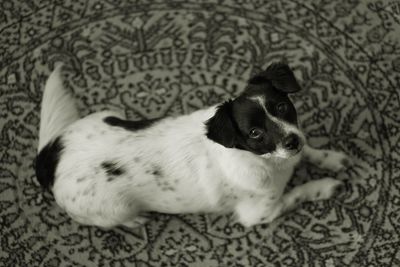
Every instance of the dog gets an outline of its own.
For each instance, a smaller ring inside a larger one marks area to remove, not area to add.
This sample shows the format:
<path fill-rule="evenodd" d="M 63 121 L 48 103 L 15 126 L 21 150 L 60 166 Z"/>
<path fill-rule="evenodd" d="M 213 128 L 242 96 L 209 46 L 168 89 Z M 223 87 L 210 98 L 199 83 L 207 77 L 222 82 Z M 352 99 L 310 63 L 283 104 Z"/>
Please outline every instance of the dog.
<path fill-rule="evenodd" d="M 284 193 L 285 187 L 292 175 L 296 165 L 303 159 L 337 173 L 348 168 L 351 162 L 348 156 L 342 152 L 315 149 L 307 145 L 305 136 L 299 128 L 296 110 L 288 95 L 301 90 L 293 72 L 287 64 L 278 62 L 272 64 L 263 71 L 250 78 L 243 92 L 237 97 L 219 104 L 184 115 L 151 120 L 130 121 L 120 114 L 109 111 L 97 112 L 81 118 L 72 95 L 63 87 L 62 66 L 56 67 L 47 80 L 42 100 L 38 152 L 36 159 L 36 173 L 38 181 L 43 187 L 51 190 L 57 203 L 75 222 L 106 228 L 118 226 L 139 227 L 148 221 L 147 212 L 156 212 L 173 214 L 186 213 L 233 213 L 237 221 L 245 227 L 268 223 L 303 202 L 329 199 L 343 190 L 343 181 L 329 177 L 307 182 Z"/>

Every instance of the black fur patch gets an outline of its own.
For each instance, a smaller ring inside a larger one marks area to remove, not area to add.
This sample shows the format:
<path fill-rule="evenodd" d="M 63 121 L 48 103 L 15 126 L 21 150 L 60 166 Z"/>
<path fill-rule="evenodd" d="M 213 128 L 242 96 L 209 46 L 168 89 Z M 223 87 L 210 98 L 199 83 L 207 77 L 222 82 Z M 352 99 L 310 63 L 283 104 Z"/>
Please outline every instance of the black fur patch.
<path fill-rule="evenodd" d="M 125 120 L 112 116 L 110 116 L 103 119 L 104 122 L 111 126 L 120 127 L 130 131 L 136 131 L 141 130 L 147 128 L 153 124 L 155 122 L 159 120 L 159 119 L 144 120 L 140 121 L 135 121 Z"/>
<path fill-rule="evenodd" d="M 293 93 L 297 92 L 301 90 L 301 88 L 296 79 L 292 71 L 288 65 L 279 61 L 278 63 L 274 63 L 267 67 L 265 71 L 259 73 L 253 77 L 249 80 L 249 84 L 255 84 L 253 85 L 261 84 L 270 83 L 277 89 L 283 92 L 288 93 Z"/>
<path fill-rule="evenodd" d="M 214 116 L 205 122 L 206 128 L 207 126 L 207 131 L 206 135 L 209 139 L 222 145 L 229 148 L 233 148 L 236 142 L 237 131 L 235 123 L 232 117 L 232 101 L 227 101 L 218 106 L 217 110 Z"/>
<path fill-rule="evenodd" d="M 153 175 L 158 177 L 162 176 L 162 174 L 161 167 L 157 166 L 153 166 L 154 168 L 152 171 L 152 173 Z"/>
<path fill-rule="evenodd" d="M 110 178 L 106 181 L 111 181 L 116 177 L 114 176 L 119 176 L 125 173 L 125 170 L 121 167 L 117 166 L 117 164 L 113 162 L 109 161 L 104 161 L 101 165 L 101 166 L 109 177 Z"/>
<path fill-rule="evenodd" d="M 36 158 L 36 166 L 35 168 L 38 181 L 44 188 L 50 188 L 54 184 L 55 176 L 55 172 L 58 165 L 61 154 L 64 147 L 62 142 L 61 137 L 57 137 L 56 139 L 45 146 L 39 153 Z"/>

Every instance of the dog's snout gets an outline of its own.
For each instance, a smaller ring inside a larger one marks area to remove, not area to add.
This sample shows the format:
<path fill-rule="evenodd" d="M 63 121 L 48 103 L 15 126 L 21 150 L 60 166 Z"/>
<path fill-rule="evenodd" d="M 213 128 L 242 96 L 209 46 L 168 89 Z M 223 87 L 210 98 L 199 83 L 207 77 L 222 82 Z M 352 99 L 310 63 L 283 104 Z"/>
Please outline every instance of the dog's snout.
<path fill-rule="evenodd" d="M 300 146 L 300 139 L 297 135 L 293 134 L 289 134 L 283 141 L 283 147 L 288 150 L 298 150 Z"/>

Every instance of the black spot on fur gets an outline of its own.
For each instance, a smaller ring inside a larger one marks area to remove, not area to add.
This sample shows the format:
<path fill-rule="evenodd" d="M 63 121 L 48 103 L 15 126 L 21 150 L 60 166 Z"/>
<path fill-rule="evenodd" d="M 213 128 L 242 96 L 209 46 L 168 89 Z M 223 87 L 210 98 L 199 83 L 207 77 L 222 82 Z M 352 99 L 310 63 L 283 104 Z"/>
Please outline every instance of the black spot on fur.
<path fill-rule="evenodd" d="M 111 126 L 120 127 L 130 131 L 136 131 L 144 129 L 150 126 L 155 122 L 159 120 L 159 119 L 144 120 L 140 121 L 135 121 L 125 120 L 112 116 L 110 116 L 103 119 L 104 122 Z"/>
<path fill-rule="evenodd" d="M 55 174 L 59 161 L 64 146 L 62 142 L 61 137 L 57 137 L 56 139 L 45 146 L 36 157 L 36 165 L 35 169 L 37 178 L 40 184 L 45 188 L 50 188 L 54 184 Z"/>
<path fill-rule="evenodd" d="M 92 191 L 91 190 L 90 188 L 86 188 L 83 192 L 83 194 L 81 195 L 85 196 L 90 195 L 88 194 Z"/>
<path fill-rule="evenodd" d="M 154 176 L 158 176 L 158 177 L 162 176 L 161 168 L 158 166 L 154 166 L 154 170 L 153 168 L 152 173 Z"/>
<path fill-rule="evenodd" d="M 87 177 L 82 177 L 80 178 L 79 178 L 75 181 L 78 183 L 83 182 L 86 178 Z"/>
<path fill-rule="evenodd" d="M 167 181 L 165 181 L 161 179 L 157 179 L 156 182 L 157 182 L 157 186 L 159 186 L 160 187 L 162 191 L 175 191 L 175 187 L 174 187 Z"/>
<path fill-rule="evenodd" d="M 175 188 L 171 186 L 167 185 L 161 187 L 162 191 L 175 191 Z"/>
<path fill-rule="evenodd" d="M 108 161 L 104 161 L 101 165 L 101 166 L 109 176 L 119 176 L 125 173 L 125 170 L 121 167 L 117 166 L 117 164 L 113 162 Z"/>
<path fill-rule="evenodd" d="M 151 170 L 147 170 L 146 173 L 151 174 L 154 176 L 157 186 L 161 188 L 162 191 L 175 191 L 175 187 L 170 183 L 170 181 L 163 179 L 163 173 L 161 167 L 157 165 L 153 165 Z M 173 182 L 172 180 L 171 182 Z"/>

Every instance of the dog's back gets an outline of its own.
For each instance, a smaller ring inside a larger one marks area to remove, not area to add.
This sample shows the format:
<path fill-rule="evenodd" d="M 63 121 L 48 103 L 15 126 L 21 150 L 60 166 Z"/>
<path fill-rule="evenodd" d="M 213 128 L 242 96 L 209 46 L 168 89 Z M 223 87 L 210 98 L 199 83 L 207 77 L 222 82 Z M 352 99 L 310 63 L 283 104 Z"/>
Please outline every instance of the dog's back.
<path fill-rule="evenodd" d="M 216 180 L 213 174 L 218 173 L 213 170 L 210 157 L 201 153 L 206 153 L 203 142 L 207 140 L 204 123 L 214 112 L 212 109 L 198 111 L 186 116 L 154 121 L 128 121 L 122 116 L 109 111 L 98 112 L 80 119 L 73 99 L 62 86 L 61 67 L 58 67 L 50 76 L 46 85 L 42 105 L 39 150 L 36 162 L 37 177 L 41 185 L 51 189 L 58 204 L 75 220 L 81 223 L 109 227 L 125 223 L 136 216 L 142 209 L 173 213 L 184 212 L 214 211 L 220 207 L 211 201 L 217 201 L 211 192 L 204 192 L 204 188 L 209 187 L 213 190 L 212 179 Z"/>

